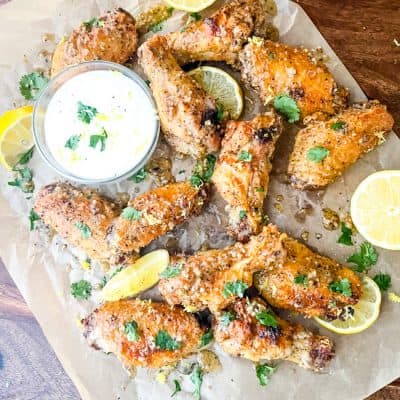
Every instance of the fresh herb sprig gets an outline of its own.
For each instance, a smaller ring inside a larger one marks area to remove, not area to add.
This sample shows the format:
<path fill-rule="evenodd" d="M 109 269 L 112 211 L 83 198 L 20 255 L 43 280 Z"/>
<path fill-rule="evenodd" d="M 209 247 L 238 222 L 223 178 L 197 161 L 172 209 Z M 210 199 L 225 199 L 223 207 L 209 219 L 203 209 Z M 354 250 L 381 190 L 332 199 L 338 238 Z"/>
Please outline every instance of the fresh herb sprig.
<path fill-rule="evenodd" d="M 209 154 L 204 160 L 197 163 L 191 176 L 190 181 L 193 187 L 199 188 L 210 181 L 213 174 L 216 161 L 216 157 L 212 154 Z"/>
<path fill-rule="evenodd" d="M 20 92 L 25 99 L 30 100 L 37 100 L 38 96 L 41 91 L 48 83 L 49 79 L 42 74 L 44 73 L 32 72 L 34 73 L 27 74 L 22 76 L 19 82 L 19 88 Z"/>
<path fill-rule="evenodd" d="M 282 94 L 275 97 L 274 100 L 273 105 L 276 111 L 277 111 L 285 117 L 289 123 L 293 123 L 299 121 L 300 117 L 300 111 L 296 101 L 286 94 Z"/>
<path fill-rule="evenodd" d="M 269 383 L 270 379 L 270 376 L 276 371 L 277 367 L 273 367 L 265 363 L 266 364 L 258 364 L 256 367 L 256 375 L 258 379 L 261 386 L 265 386 Z"/>
<path fill-rule="evenodd" d="M 71 292 L 72 296 L 78 299 L 87 300 L 91 295 L 92 291 L 92 287 L 91 283 L 85 280 L 80 280 L 80 281 L 72 283 L 71 286 Z"/>
<path fill-rule="evenodd" d="M 361 273 L 366 272 L 374 265 L 377 263 L 378 258 L 378 254 L 376 250 L 370 243 L 365 241 L 360 245 L 360 251 L 355 253 L 348 258 L 347 261 L 354 264 L 353 269 L 356 271 Z"/>

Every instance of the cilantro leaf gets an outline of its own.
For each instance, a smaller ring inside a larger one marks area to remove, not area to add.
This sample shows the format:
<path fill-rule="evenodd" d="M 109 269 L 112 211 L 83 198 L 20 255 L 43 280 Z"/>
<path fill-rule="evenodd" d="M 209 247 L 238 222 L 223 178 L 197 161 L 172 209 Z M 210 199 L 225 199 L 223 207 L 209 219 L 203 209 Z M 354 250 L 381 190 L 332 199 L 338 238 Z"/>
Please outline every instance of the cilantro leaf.
<path fill-rule="evenodd" d="M 90 137 L 90 141 L 89 146 L 95 149 L 96 149 L 98 143 L 102 144 L 101 145 L 100 150 L 102 153 L 105 149 L 106 145 L 106 140 L 108 137 L 107 131 L 103 128 L 102 129 L 101 134 L 97 135 L 91 135 Z"/>
<path fill-rule="evenodd" d="M 154 33 L 160 32 L 163 28 L 163 22 L 163 21 L 156 24 L 152 25 L 149 27 L 149 31 L 153 32 Z"/>
<path fill-rule="evenodd" d="M 247 211 L 245 210 L 240 210 L 239 214 L 239 218 L 240 220 L 244 219 L 247 215 Z"/>
<path fill-rule="evenodd" d="M 224 118 L 225 113 L 224 106 L 222 104 L 218 104 L 220 105 L 217 105 L 217 113 L 216 117 L 217 121 L 221 122 Z"/>
<path fill-rule="evenodd" d="M 82 23 L 87 30 L 89 31 L 94 27 L 104 27 L 105 22 L 96 17 Z"/>
<path fill-rule="evenodd" d="M 91 122 L 95 117 L 98 113 L 98 110 L 94 107 L 87 105 L 86 105 L 80 101 L 76 104 L 78 105 L 77 112 L 78 119 L 85 123 L 86 124 L 90 124 Z"/>
<path fill-rule="evenodd" d="M 29 150 L 21 155 L 17 163 L 17 165 L 24 165 L 28 164 L 28 163 L 31 159 L 33 155 L 34 147 L 33 145 Z"/>
<path fill-rule="evenodd" d="M 14 168 L 15 176 L 13 181 L 9 181 L 8 184 L 10 186 L 17 187 L 21 189 L 23 193 L 33 193 L 35 187 L 32 179 L 33 177 L 31 169 L 27 167 L 24 167 L 20 168 Z"/>
<path fill-rule="evenodd" d="M 265 189 L 262 187 L 258 187 L 254 190 L 257 192 L 265 192 Z"/>
<path fill-rule="evenodd" d="M 358 272 L 367 272 L 370 268 L 372 266 L 376 264 L 378 259 L 378 254 L 373 246 L 368 242 L 362 242 L 359 253 L 355 253 L 348 258 L 347 261 L 356 265 L 352 268 Z"/>
<path fill-rule="evenodd" d="M 140 336 L 138 330 L 138 325 L 136 321 L 132 320 L 132 321 L 125 323 L 124 327 L 124 331 L 123 331 L 127 336 L 128 341 L 133 342 L 135 342 L 139 340 Z"/>
<path fill-rule="evenodd" d="M 81 137 L 80 135 L 72 135 L 66 142 L 64 146 L 66 148 L 68 148 L 72 150 L 76 150 L 80 141 Z"/>
<path fill-rule="evenodd" d="M 80 280 L 80 281 L 72 283 L 70 289 L 71 287 L 71 292 L 72 296 L 78 299 L 80 299 L 87 300 L 91 295 L 92 290 L 92 286 L 91 283 L 85 280 Z"/>
<path fill-rule="evenodd" d="M 192 12 L 191 14 L 190 12 L 190 18 L 194 21 L 196 22 L 201 20 L 202 19 L 202 15 L 200 13 L 196 12 Z"/>
<path fill-rule="evenodd" d="M 38 96 L 41 91 L 47 84 L 49 80 L 42 73 L 34 72 L 33 73 L 22 76 L 19 82 L 19 89 L 24 98 L 28 100 L 37 100 Z"/>
<path fill-rule="evenodd" d="M 337 243 L 338 243 L 349 246 L 353 245 L 352 236 L 352 230 L 349 228 L 343 223 L 341 223 L 341 236 L 338 238 Z"/>
<path fill-rule="evenodd" d="M 173 381 L 175 386 L 175 390 L 174 391 L 171 395 L 171 397 L 174 397 L 178 392 L 182 391 L 180 383 L 178 380 L 174 379 Z"/>
<path fill-rule="evenodd" d="M 238 160 L 246 162 L 251 162 L 252 158 L 252 156 L 249 152 L 245 151 L 241 151 L 238 156 Z"/>
<path fill-rule="evenodd" d="M 193 394 L 195 400 L 201 400 L 201 388 L 203 380 L 203 373 L 201 368 L 198 364 L 197 366 L 196 364 L 190 378 L 195 387 Z"/>
<path fill-rule="evenodd" d="M 237 296 L 242 298 L 244 295 L 245 290 L 248 288 L 248 285 L 242 281 L 238 280 L 234 282 L 227 282 L 224 286 L 223 291 L 223 295 L 226 299 L 227 298 L 231 296 Z"/>
<path fill-rule="evenodd" d="M 307 275 L 302 274 L 298 274 L 294 279 L 294 283 L 305 286 L 307 286 L 309 281 Z"/>
<path fill-rule="evenodd" d="M 39 215 L 33 210 L 35 209 L 31 209 L 29 216 L 30 227 L 30 231 L 33 231 L 35 229 L 35 225 L 36 221 L 40 221 L 41 219 Z"/>
<path fill-rule="evenodd" d="M 142 216 L 142 212 L 138 210 L 133 207 L 127 207 L 122 211 L 121 216 L 123 218 L 132 221 L 132 220 L 136 220 L 136 221 L 140 220 L 141 216 Z"/>
<path fill-rule="evenodd" d="M 233 321 L 236 320 L 236 313 L 232 311 L 225 311 L 227 312 L 223 312 L 221 317 L 220 320 L 221 324 L 226 327 Z"/>
<path fill-rule="evenodd" d="M 272 327 L 276 328 L 278 325 L 278 323 L 274 315 L 271 314 L 267 311 L 266 310 L 256 313 L 256 318 L 258 322 L 265 326 Z"/>
<path fill-rule="evenodd" d="M 316 146 L 308 150 L 307 154 L 307 158 L 308 160 L 313 162 L 318 163 L 322 162 L 330 153 L 329 149 L 326 148 L 322 146 Z"/>
<path fill-rule="evenodd" d="M 343 131 L 346 126 L 346 122 L 342 121 L 338 121 L 336 122 L 331 124 L 330 127 L 332 129 L 336 131 Z"/>
<path fill-rule="evenodd" d="M 211 329 L 206 332 L 206 333 L 202 335 L 200 342 L 200 347 L 203 347 L 209 344 L 214 338 L 213 331 Z"/>
<path fill-rule="evenodd" d="M 276 371 L 277 367 L 272 367 L 265 363 L 266 364 L 258 364 L 256 367 L 256 375 L 258 379 L 261 386 L 266 386 L 269 382 L 270 376 Z"/>
<path fill-rule="evenodd" d="M 352 293 L 350 281 L 346 278 L 345 278 L 338 281 L 334 281 L 329 284 L 329 289 L 334 292 L 343 294 L 343 295 L 347 297 L 351 297 Z"/>
<path fill-rule="evenodd" d="M 172 265 L 168 265 L 166 269 L 160 273 L 160 277 L 165 279 L 177 277 L 181 272 L 183 267 L 183 263 L 179 262 L 177 263 Z"/>
<path fill-rule="evenodd" d="M 165 330 L 161 330 L 157 333 L 155 341 L 156 347 L 157 347 L 162 350 L 176 350 L 180 348 L 180 343 L 171 337 L 169 333 Z"/>
<path fill-rule="evenodd" d="M 91 237 L 92 235 L 91 228 L 90 230 L 89 226 L 84 223 L 80 222 L 78 222 L 74 225 L 81 231 L 81 236 L 83 239 L 87 239 Z"/>
<path fill-rule="evenodd" d="M 282 94 L 275 97 L 273 104 L 275 110 L 282 114 L 288 121 L 289 123 L 293 123 L 299 121 L 300 117 L 300 111 L 297 104 L 295 100 L 285 94 Z"/>
<path fill-rule="evenodd" d="M 391 276 L 387 274 L 382 273 L 378 273 L 372 278 L 379 287 L 381 291 L 387 291 L 391 286 Z"/>
<path fill-rule="evenodd" d="M 148 174 L 146 169 L 144 168 L 142 168 L 135 174 L 131 177 L 128 179 L 135 183 L 139 183 L 145 180 Z"/>
<path fill-rule="evenodd" d="M 195 167 L 192 175 L 190 181 L 193 187 L 199 188 L 210 181 L 213 174 L 216 161 L 216 157 L 212 154 L 209 154 L 204 160 L 197 163 Z"/>

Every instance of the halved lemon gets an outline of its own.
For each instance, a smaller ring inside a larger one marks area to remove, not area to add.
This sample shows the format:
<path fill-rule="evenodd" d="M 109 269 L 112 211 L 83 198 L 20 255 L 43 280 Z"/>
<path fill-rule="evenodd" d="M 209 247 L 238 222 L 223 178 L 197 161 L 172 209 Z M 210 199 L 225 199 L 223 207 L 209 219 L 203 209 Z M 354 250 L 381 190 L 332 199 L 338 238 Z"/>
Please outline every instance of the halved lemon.
<path fill-rule="evenodd" d="M 136 262 L 124 269 L 113 277 L 105 286 L 102 291 L 102 297 L 107 301 L 116 301 L 128 297 L 134 296 L 154 286 L 160 279 L 159 274 L 169 265 L 169 253 L 165 250 L 156 250 L 140 258 Z"/>
<path fill-rule="evenodd" d="M 375 173 L 367 177 L 358 187 L 354 193 L 351 200 L 351 215 L 354 225 L 362 236 L 368 241 L 374 245 L 387 249 L 394 250 L 400 250 L 400 170 L 388 170 Z"/>
<path fill-rule="evenodd" d="M 189 72 L 189 75 L 193 77 L 203 88 L 210 96 L 214 98 L 218 106 L 222 106 L 223 111 L 227 113 L 231 119 L 238 119 L 243 111 L 243 96 L 241 88 L 234 78 L 221 69 L 207 66 L 203 66 L 195 69 Z"/>
<path fill-rule="evenodd" d="M 327 329 L 339 334 L 353 334 L 362 332 L 371 326 L 377 319 L 380 313 L 381 295 L 380 289 L 374 281 L 367 276 L 364 276 L 362 282 L 362 295 L 359 301 L 356 305 L 351 307 L 355 313 L 349 312 L 348 317 L 345 321 L 338 319 L 331 321 L 327 321 L 320 318 L 314 318 L 318 323 Z"/>
<path fill-rule="evenodd" d="M 216 0 L 164 0 L 168 5 L 176 9 L 181 10 L 188 12 L 199 12 L 212 5 Z"/>
<path fill-rule="evenodd" d="M 32 118 L 33 106 L 26 106 L 8 111 L 0 116 L 0 163 L 4 165 L 7 169 L 11 170 L 17 163 L 22 154 L 28 151 L 33 145 L 33 140 L 31 128 L 32 124 Z"/>

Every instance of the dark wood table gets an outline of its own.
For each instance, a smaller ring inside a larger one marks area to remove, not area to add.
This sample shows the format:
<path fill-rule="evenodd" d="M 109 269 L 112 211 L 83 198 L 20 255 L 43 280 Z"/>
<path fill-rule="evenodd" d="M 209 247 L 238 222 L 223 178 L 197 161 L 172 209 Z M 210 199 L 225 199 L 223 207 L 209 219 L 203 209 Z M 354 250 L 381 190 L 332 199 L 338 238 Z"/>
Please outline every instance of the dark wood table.
<path fill-rule="evenodd" d="M 400 134 L 400 47 L 396 46 L 394 39 L 400 40 L 400 0 L 300 0 L 301 4 L 369 97 L 378 99 L 386 103 L 396 119 L 395 131 Z M 0 399 L 10 399 L 26 400 L 30 399 L 67 400 L 77 400 L 79 396 L 73 384 L 63 370 L 54 353 L 48 344 L 40 328 L 4 267 L 0 262 Z M 400 379 L 373 395 L 367 400 L 400 400 Z M 6 1 L 0 0 L 0 5 Z"/>

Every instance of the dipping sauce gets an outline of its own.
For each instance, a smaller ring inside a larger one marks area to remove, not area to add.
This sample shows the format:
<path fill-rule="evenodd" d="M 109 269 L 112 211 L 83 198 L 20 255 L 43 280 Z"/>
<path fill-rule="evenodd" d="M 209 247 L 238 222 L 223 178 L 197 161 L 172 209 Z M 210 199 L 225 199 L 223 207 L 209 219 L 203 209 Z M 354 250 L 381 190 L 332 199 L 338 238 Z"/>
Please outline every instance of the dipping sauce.
<path fill-rule="evenodd" d="M 138 83 L 118 71 L 108 70 L 93 70 L 76 75 L 62 85 L 55 93 L 48 104 L 44 119 L 44 133 L 46 144 L 50 153 L 61 166 L 70 173 L 80 178 L 98 180 L 106 180 L 122 176 L 144 161 L 153 147 L 157 130 L 158 116 L 148 95 Z"/>

